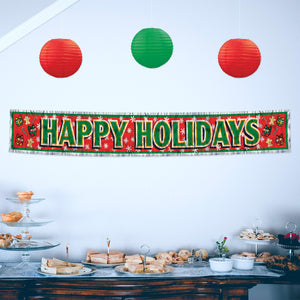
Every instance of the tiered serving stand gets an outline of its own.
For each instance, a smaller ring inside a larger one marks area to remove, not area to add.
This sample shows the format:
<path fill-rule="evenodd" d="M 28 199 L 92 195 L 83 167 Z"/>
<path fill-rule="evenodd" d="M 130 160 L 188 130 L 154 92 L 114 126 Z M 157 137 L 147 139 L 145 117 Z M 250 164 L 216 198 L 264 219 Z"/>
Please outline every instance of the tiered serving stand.
<path fill-rule="evenodd" d="M 278 241 L 276 240 L 259 240 L 257 239 L 253 240 L 249 239 L 237 238 L 241 241 L 248 244 L 254 245 L 254 251 L 257 258 L 258 252 L 259 254 L 258 247 L 261 246 L 272 245 Z M 258 217 L 253 223 L 252 225 L 253 231 L 256 235 L 260 232 L 259 227 L 261 227 L 262 223 L 262 222 Z"/>
<path fill-rule="evenodd" d="M 297 225 L 293 222 L 288 222 L 285 227 L 286 229 L 290 234 L 290 244 L 280 244 L 279 241 L 278 241 L 277 245 L 282 248 L 285 249 L 289 250 L 289 257 L 292 261 L 294 257 L 294 251 L 300 249 L 300 244 L 296 245 L 292 243 L 292 234 L 296 232 Z"/>
<path fill-rule="evenodd" d="M 22 257 L 22 262 L 16 266 L 16 270 L 27 270 L 32 268 L 30 262 L 30 252 L 35 251 L 46 250 L 61 245 L 57 242 L 51 242 L 40 240 L 31 240 L 29 230 L 30 227 L 37 227 L 45 225 L 54 221 L 52 220 L 34 220 L 31 218 L 29 206 L 32 204 L 38 203 L 41 201 L 45 200 L 45 198 L 19 199 L 20 198 L 5 198 L 9 201 L 23 206 L 23 217 L 17 222 L 0 222 L 10 227 L 18 227 L 23 228 L 21 235 L 22 239 L 13 238 L 13 242 L 8 247 L 4 247 L 0 248 L 0 250 L 13 251 L 18 251 L 22 252 L 21 259 Z"/>

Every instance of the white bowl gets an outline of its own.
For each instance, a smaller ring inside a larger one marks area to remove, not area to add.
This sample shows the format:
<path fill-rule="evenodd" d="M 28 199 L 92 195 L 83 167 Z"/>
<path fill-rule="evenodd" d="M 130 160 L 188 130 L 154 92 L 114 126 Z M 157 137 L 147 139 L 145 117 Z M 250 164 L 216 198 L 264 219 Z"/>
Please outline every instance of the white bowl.
<path fill-rule="evenodd" d="M 254 258 L 252 257 L 234 256 L 235 257 L 231 257 L 231 258 L 233 262 L 233 268 L 240 270 L 249 270 L 253 269 L 254 263 Z"/>
<path fill-rule="evenodd" d="M 209 259 L 209 262 L 211 270 L 217 272 L 228 272 L 232 270 L 233 264 L 232 260 L 227 258 L 213 258 Z"/>

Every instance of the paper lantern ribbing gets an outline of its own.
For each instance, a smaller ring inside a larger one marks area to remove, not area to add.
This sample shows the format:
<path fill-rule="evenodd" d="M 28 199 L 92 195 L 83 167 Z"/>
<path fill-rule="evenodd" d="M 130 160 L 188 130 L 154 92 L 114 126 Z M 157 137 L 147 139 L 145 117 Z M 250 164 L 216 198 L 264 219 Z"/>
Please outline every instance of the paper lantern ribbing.
<path fill-rule="evenodd" d="M 232 77 L 241 78 L 247 77 L 254 73 L 258 68 L 260 64 L 261 60 L 261 55 L 259 49 L 255 43 L 248 39 L 231 39 L 224 43 L 220 49 L 218 56 L 219 65 L 224 72 Z"/>
<path fill-rule="evenodd" d="M 40 59 L 40 63 L 44 71 L 50 75 L 59 78 L 63 78 L 68 77 L 72 75 L 77 72 L 81 65 L 82 61 L 82 54 L 79 46 L 73 41 L 69 39 L 51 39 L 42 47 L 39 58 Z"/>
<path fill-rule="evenodd" d="M 165 64 L 169 60 L 172 55 L 173 51 L 173 45 L 172 41 L 170 37 L 166 32 L 161 29 L 157 28 L 144 28 L 135 35 L 132 41 L 131 47 L 131 51 L 134 58 L 138 63 L 145 67 L 152 68 L 157 68 Z"/>

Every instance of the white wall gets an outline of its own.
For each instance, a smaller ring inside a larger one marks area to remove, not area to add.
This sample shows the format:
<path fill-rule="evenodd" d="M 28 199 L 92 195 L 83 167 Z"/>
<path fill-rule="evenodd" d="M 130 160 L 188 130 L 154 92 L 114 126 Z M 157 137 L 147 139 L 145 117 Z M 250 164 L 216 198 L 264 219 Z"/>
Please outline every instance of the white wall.
<path fill-rule="evenodd" d="M 20 190 L 33 190 L 36 196 L 46 197 L 46 201 L 32 206 L 32 215 L 41 218 L 53 218 L 55 222 L 44 227 L 32 229 L 33 237 L 61 241 L 61 246 L 51 250 L 33 253 L 33 259 L 40 260 L 42 256 L 64 257 L 66 243 L 70 244 L 71 260 L 83 260 L 87 249 L 104 249 L 107 235 L 111 238 L 113 249 L 134 253 L 142 243 L 150 244 L 152 251 L 203 247 L 213 253 L 216 240 L 229 235 L 228 245 L 232 252 L 254 249 L 234 239 L 240 229 L 250 226 L 255 218 L 262 218 L 264 230 L 276 233 L 282 232 L 287 221 L 292 220 L 300 226 L 299 186 L 298 182 L 300 145 L 299 69 L 300 37 L 300 1 L 264 0 L 241 1 L 240 16 L 240 36 L 238 36 L 238 1 L 205 0 L 153 0 L 153 17 L 150 25 L 149 1 L 133 0 L 82 0 L 0 54 L 0 152 L 1 162 L 0 185 L 1 213 L 21 209 L 7 201 L 4 197 L 13 196 Z M 17 154 L 8 152 L 9 140 L 9 109 L 100 112 L 220 112 L 289 109 L 291 113 L 292 149 L 291 153 L 184 157 L 75 157 Z M 38 58 L 41 47 L 51 38 L 69 38 L 78 43 L 83 53 L 83 63 L 79 71 L 71 78 L 57 79 L 49 76 L 41 69 Z M 174 42 L 174 53 L 169 62 L 159 69 L 147 69 L 137 64 L 131 56 L 130 45 L 133 37 L 140 29 L 152 26 L 166 30 Z M 219 67 L 217 57 L 219 49 L 226 40 L 238 37 L 252 39 L 260 48 L 262 56 L 261 66 L 255 74 L 247 78 L 237 79 L 227 76 Z M 0 261 L 20 260 L 20 254 L 1 251 Z M 253 289 L 253 300 L 269 288 L 265 286 Z M 9 22 L 8 18 L 0 18 L 0 27 Z M 0 225 L 1 233 L 10 231 L 5 226 Z M 284 288 L 277 287 L 283 295 L 287 295 Z M 267 249 L 277 254 L 278 248 Z"/>

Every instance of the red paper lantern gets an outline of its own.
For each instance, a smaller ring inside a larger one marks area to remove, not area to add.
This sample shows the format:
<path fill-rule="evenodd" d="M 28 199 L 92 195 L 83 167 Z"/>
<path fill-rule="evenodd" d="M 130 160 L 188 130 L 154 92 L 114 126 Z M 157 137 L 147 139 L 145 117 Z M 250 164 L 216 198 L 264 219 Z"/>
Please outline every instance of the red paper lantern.
<path fill-rule="evenodd" d="M 51 39 L 42 47 L 39 58 L 40 59 L 40 63 L 44 71 L 50 75 L 59 78 L 63 78 L 68 77 L 72 75 L 77 72 L 81 65 L 82 61 L 82 54 L 79 46 L 73 41 L 69 39 Z"/>
<path fill-rule="evenodd" d="M 248 39 L 231 39 L 224 43 L 219 52 L 218 57 L 219 64 L 222 70 L 227 74 L 233 77 L 240 78 L 247 77 L 254 73 L 258 68 L 260 64 L 261 60 L 261 55 L 259 49 L 255 43 Z"/>

